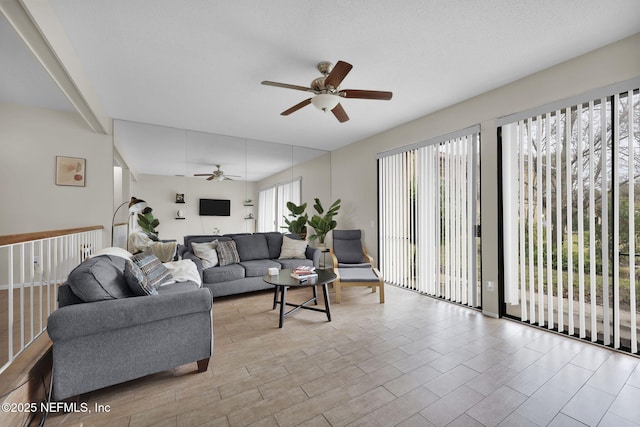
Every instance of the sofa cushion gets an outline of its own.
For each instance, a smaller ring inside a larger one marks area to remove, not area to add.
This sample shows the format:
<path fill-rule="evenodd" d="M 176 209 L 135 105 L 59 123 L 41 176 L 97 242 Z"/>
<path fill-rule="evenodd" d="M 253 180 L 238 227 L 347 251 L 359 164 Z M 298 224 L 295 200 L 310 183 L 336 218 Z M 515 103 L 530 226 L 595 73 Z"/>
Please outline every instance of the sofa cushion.
<path fill-rule="evenodd" d="M 214 240 L 230 240 L 230 237 L 224 237 L 217 235 L 188 235 L 183 238 L 184 242 L 184 246 L 190 250 L 191 250 L 191 242 L 201 243 L 204 242 L 210 242 Z"/>
<path fill-rule="evenodd" d="M 146 276 L 137 264 L 130 260 L 126 260 L 124 275 L 126 281 L 133 294 L 137 296 L 156 295 L 158 293 L 155 287 L 151 287 Z"/>
<path fill-rule="evenodd" d="M 124 276 L 124 271 L 126 259 L 121 257 L 110 255 L 101 255 L 87 259 L 70 272 L 67 279 L 67 282 L 76 296 L 85 302 L 89 302 L 129 297 L 133 295 L 128 286 Z"/>
<path fill-rule="evenodd" d="M 266 238 L 261 234 L 254 234 L 252 235 L 238 235 L 232 237 L 233 241 L 235 242 L 240 261 L 245 261 L 269 259 L 269 251 Z"/>
<path fill-rule="evenodd" d="M 201 259 L 203 268 L 208 268 L 216 266 L 219 262 L 217 252 L 217 248 L 218 240 L 214 240 L 210 242 L 205 242 L 199 243 L 195 242 L 191 242 L 191 247 L 194 253 L 197 257 Z"/>
<path fill-rule="evenodd" d="M 183 282 L 179 282 L 167 284 L 162 286 L 157 290 L 159 294 L 166 294 L 171 293 L 188 291 L 200 288 L 201 287 L 199 284 L 192 281 L 185 281 Z"/>
<path fill-rule="evenodd" d="M 245 277 L 251 277 L 262 276 L 268 274 L 268 268 L 276 268 L 280 269 L 281 265 L 277 262 L 272 260 L 266 259 L 261 260 L 240 261 L 240 264 L 244 267 L 245 271 Z"/>
<path fill-rule="evenodd" d="M 275 259 L 279 258 L 282 246 L 283 234 L 278 232 L 265 232 L 267 233 L 262 233 L 265 237 L 267 243 L 269 254 L 269 259 Z"/>
<path fill-rule="evenodd" d="M 238 253 L 236 247 L 235 241 L 230 240 L 228 241 L 218 241 L 217 248 L 216 248 L 218 256 L 219 264 L 221 266 L 225 266 L 237 263 L 240 261 Z"/>
<path fill-rule="evenodd" d="M 239 264 L 230 264 L 232 265 L 221 266 L 210 268 L 203 271 L 203 283 L 211 284 L 234 280 L 241 279 L 245 277 L 245 271 L 243 267 Z"/>
<path fill-rule="evenodd" d="M 299 240 L 293 239 L 287 236 L 284 236 L 281 250 L 279 258 L 282 259 L 288 259 L 292 258 L 305 259 L 306 257 L 306 253 L 307 241 L 303 240 Z"/>
<path fill-rule="evenodd" d="M 163 265 L 158 257 L 151 253 L 145 252 L 134 255 L 131 260 L 139 267 L 147 278 L 148 286 L 150 288 L 157 288 L 166 282 L 172 279 L 172 277 L 168 269 Z"/>

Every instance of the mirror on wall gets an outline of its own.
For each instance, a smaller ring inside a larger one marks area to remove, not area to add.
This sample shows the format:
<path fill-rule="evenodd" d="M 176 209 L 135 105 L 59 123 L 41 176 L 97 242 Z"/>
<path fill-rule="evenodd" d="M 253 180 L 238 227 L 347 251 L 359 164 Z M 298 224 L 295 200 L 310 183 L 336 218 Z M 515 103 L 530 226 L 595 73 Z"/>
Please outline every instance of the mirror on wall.
<path fill-rule="evenodd" d="M 326 151 L 291 145 L 119 120 L 114 120 L 114 144 L 120 156 L 129 167 L 130 175 L 130 194 L 146 200 L 153 209 L 154 216 L 161 221 L 158 230 L 160 239 L 174 239 L 181 242 L 185 234 L 220 234 L 257 231 L 258 201 L 258 192 L 269 186 L 298 177 L 302 178 L 302 199 L 312 205 L 314 196 L 328 200 L 330 193 L 330 153 Z M 230 200 L 230 216 L 209 216 L 199 215 L 199 199 Z M 184 194 L 184 203 L 176 204 L 176 194 Z"/>

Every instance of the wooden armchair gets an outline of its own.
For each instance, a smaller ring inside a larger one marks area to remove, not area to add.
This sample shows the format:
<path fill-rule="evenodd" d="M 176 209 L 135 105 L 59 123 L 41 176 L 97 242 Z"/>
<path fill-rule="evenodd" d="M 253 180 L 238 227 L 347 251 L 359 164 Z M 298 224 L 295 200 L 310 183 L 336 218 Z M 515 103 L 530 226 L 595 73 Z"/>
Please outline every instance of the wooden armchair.
<path fill-rule="evenodd" d="M 341 288 L 349 286 L 367 286 L 372 288 L 372 292 L 376 292 L 376 288 L 380 288 L 380 303 L 384 303 L 384 281 L 382 275 L 375 266 L 373 258 L 367 254 L 361 240 L 361 230 L 333 230 L 333 247 L 329 250 L 333 261 L 333 267 L 337 278 L 334 282 L 335 295 L 335 302 L 340 304 L 341 298 Z"/>

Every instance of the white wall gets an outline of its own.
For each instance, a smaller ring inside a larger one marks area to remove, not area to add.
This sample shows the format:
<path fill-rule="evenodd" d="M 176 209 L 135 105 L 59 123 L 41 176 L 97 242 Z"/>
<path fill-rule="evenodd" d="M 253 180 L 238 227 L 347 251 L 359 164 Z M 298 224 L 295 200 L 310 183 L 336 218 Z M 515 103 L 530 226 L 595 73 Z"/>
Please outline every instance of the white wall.
<path fill-rule="evenodd" d="M 157 229 L 161 239 L 173 239 L 181 243 L 184 235 L 199 234 L 212 234 L 215 227 L 219 228 L 222 233 L 255 232 L 255 224 L 253 220 L 244 220 L 250 211 L 256 217 L 257 211 L 256 207 L 244 207 L 244 200 L 248 198 L 257 201 L 256 183 L 246 183 L 242 181 L 207 181 L 205 176 L 201 178 L 187 177 L 177 177 L 140 174 L 137 180 L 131 182 L 131 192 L 132 196 L 145 200 L 153 210 L 154 217 L 159 218 L 160 224 Z M 231 216 L 227 217 L 209 216 L 198 216 L 199 198 L 220 199 L 229 199 L 231 203 Z M 186 204 L 175 204 L 176 193 L 184 193 Z M 176 220 L 177 209 L 184 210 L 185 220 Z"/>
<path fill-rule="evenodd" d="M 12 234 L 98 225 L 105 226 L 103 242 L 108 243 L 110 235 L 113 193 L 112 164 L 112 136 L 93 133 L 78 114 L 0 103 L 0 235 Z M 56 155 L 86 158 L 86 187 L 55 186 L 55 171 Z"/>
<path fill-rule="evenodd" d="M 497 176 L 498 158 L 495 122 L 497 118 L 576 95 L 601 87 L 640 76 L 640 55 L 637 50 L 640 45 L 640 33 L 631 37 L 527 77 L 492 91 L 332 152 L 332 185 L 334 198 L 343 198 L 343 215 L 340 219 L 340 227 L 344 225 L 364 230 L 366 248 L 377 258 L 376 153 L 422 141 L 477 124 L 481 124 L 481 188 L 482 242 L 482 281 L 498 281 L 498 241 Z M 483 293 L 483 308 L 490 314 L 498 313 L 497 294 L 488 294 L 485 289 Z"/>

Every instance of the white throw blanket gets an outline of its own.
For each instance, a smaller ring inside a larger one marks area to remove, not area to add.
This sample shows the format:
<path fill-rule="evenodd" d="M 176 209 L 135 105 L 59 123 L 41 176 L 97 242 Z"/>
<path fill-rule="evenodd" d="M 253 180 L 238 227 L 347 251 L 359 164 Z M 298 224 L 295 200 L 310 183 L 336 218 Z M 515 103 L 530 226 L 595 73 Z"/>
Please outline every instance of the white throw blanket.
<path fill-rule="evenodd" d="M 172 261 L 176 253 L 177 247 L 177 242 L 157 242 L 150 239 L 145 233 L 139 232 L 134 232 L 129 235 L 129 247 L 132 252 L 145 251 L 151 252 L 159 258 L 161 262 L 167 262 Z"/>

